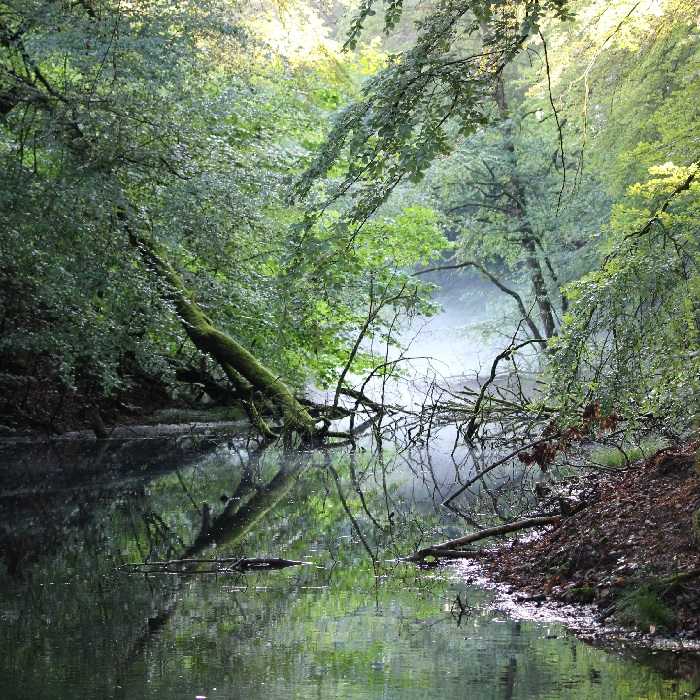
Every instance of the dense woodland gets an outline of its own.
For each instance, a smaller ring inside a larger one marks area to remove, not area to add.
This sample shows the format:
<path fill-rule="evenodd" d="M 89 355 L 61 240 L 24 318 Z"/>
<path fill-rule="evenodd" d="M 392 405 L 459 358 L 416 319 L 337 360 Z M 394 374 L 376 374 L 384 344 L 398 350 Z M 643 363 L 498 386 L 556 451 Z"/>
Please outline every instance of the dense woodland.
<path fill-rule="evenodd" d="M 183 657 L 205 665 L 232 643 L 278 670 L 277 648 L 259 648 L 272 625 L 265 610 L 251 621 L 227 589 L 217 618 L 197 587 L 202 580 L 296 567 L 296 585 L 321 589 L 338 576 L 353 601 L 353 653 L 332 644 L 348 668 L 362 658 L 360 678 L 381 671 L 355 612 L 367 604 L 357 588 L 364 575 L 378 606 L 387 573 L 465 557 L 521 593 L 598 606 L 599 619 L 700 639 L 700 436 L 700 11 L 697 0 L 384 0 L 0 0 L 0 452 L 0 578 L 8 592 L 2 645 L 25 656 L 0 682 L 48 689 L 37 669 L 79 668 L 108 695 L 170 633 L 186 649 L 201 622 L 208 644 Z M 435 369 L 428 358 L 412 356 L 411 340 L 429 319 L 488 320 L 463 340 L 494 351 L 484 366 Z M 305 641 L 337 613 L 333 596 L 310 616 L 304 592 L 282 590 L 274 605 L 281 627 L 308 619 Z M 534 528 L 542 535 L 491 551 L 474 543 Z M 493 676 L 513 699 L 517 665 L 511 657 Z M 449 609 L 458 627 L 471 611 L 459 595 Z M 499 655 L 521 647 L 519 620 L 508 647 L 495 632 Z M 100 665 L 85 654 L 85 629 L 95 636 Z M 315 678 L 303 656 L 299 684 Z M 459 310 L 442 313 L 448 289 Z M 477 617 L 472 642 L 485 655 Z M 179 683 L 163 664 L 154 663 L 170 685 Z M 444 698 L 430 661 L 428 683 Z M 178 425 L 160 425 L 162 416 L 185 416 Z M 447 659 L 430 638 L 422 646 Z M 406 640 L 402 612 L 396 639 Z"/>
<path fill-rule="evenodd" d="M 510 347 L 537 348 L 546 389 L 531 409 L 545 412 L 563 427 L 587 410 L 633 429 L 646 421 L 682 434 L 693 428 L 699 377 L 698 160 L 700 21 L 694 0 L 589 1 L 511 0 L 404 4 L 400 2 L 247 4 L 222 0 L 112 2 L 108 0 L 25 0 L 0 4 L 1 343 L 4 426 L 56 432 L 78 425 L 108 423 L 177 400 L 243 406 L 261 432 L 324 436 L 333 413 L 312 416 L 302 397 L 306 386 L 337 388 L 334 397 L 380 366 L 385 356 L 367 351 L 369 338 L 392 344 L 398 316 L 439 313 L 417 269 L 454 266 L 489 280 L 503 294 L 519 327 Z"/>

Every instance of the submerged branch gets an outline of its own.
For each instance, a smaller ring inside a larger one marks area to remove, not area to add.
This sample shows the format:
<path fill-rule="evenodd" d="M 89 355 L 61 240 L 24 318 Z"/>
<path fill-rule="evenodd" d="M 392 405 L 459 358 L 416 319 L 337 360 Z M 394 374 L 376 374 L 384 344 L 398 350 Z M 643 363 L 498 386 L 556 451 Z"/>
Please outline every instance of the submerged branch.
<path fill-rule="evenodd" d="M 267 558 L 228 557 L 230 558 L 206 559 L 187 558 L 162 561 L 151 561 L 139 563 L 131 563 L 122 565 L 117 569 L 129 573 L 150 574 L 161 573 L 190 574 L 214 574 L 243 573 L 249 571 L 266 571 L 277 570 L 294 566 L 309 566 L 310 562 L 273 557 Z"/>

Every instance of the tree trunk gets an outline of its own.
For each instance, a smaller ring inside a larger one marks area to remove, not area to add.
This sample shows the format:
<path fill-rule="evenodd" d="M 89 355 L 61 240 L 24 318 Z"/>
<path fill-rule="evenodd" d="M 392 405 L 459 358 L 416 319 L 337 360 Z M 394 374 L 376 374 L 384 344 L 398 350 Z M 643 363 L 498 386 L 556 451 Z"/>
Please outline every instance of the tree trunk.
<path fill-rule="evenodd" d="M 534 237 L 528 223 L 525 222 L 524 215 L 517 206 L 516 216 L 524 222 L 522 229 L 523 236 L 522 243 L 526 256 L 526 261 L 536 298 L 537 304 L 545 335 L 547 339 L 552 338 L 556 332 L 554 316 L 541 265 L 537 255 Z"/>
<path fill-rule="evenodd" d="M 138 236 L 130 230 L 130 240 L 139 251 L 147 266 L 160 278 L 166 288 L 165 297 L 174 304 L 177 313 L 190 339 L 199 350 L 211 356 L 221 367 L 237 391 L 245 395 L 258 390 L 282 412 L 284 434 L 298 433 L 305 442 L 310 440 L 318 433 L 313 419 L 282 380 L 234 339 L 216 327 L 192 298 L 181 277 L 167 260 L 163 252 L 154 242 Z M 258 428 L 272 435 L 265 427 L 252 404 L 253 417 Z"/>
<path fill-rule="evenodd" d="M 508 185 L 509 202 L 508 207 L 510 214 L 519 224 L 522 245 L 525 255 L 525 262 L 530 275 L 545 336 L 548 340 L 556 334 L 556 327 L 552 305 L 549 296 L 542 267 L 536 249 L 536 238 L 526 214 L 524 189 L 517 175 L 518 160 L 513 141 L 512 126 L 509 120 L 508 106 L 504 88 L 503 80 L 499 79 L 495 93 L 495 99 L 503 125 L 503 131 L 505 142 L 505 147 L 511 159 L 511 168 Z"/>
<path fill-rule="evenodd" d="M 293 462 L 289 464 L 283 463 L 276 475 L 266 484 L 256 485 L 246 479 L 242 481 L 236 493 L 221 514 L 204 525 L 195 540 L 182 556 L 186 558 L 195 555 L 210 545 L 215 543 L 219 546 L 237 543 L 249 533 L 291 490 L 310 463 L 308 455 L 303 454 L 294 458 L 287 456 L 281 459 Z"/>

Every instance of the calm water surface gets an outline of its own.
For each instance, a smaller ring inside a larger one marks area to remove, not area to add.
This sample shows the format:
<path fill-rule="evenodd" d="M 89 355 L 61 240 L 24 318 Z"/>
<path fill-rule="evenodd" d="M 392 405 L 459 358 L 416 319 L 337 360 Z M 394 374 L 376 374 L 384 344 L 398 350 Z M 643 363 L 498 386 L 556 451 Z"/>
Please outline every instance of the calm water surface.
<path fill-rule="evenodd" d="M 700 681 L 692 662 L 657 657 L 656 669 L 635 659 L 587 646 L 558 626 L 509 619 L 489 606 L 489 593 L 466 585 L 455 570 L 420 570 L 391 560 L 421 543 L 454 534 L 464 527 L 432 508 L 421 489 L 413 489 L 408 475 L 342 455 L 312 455 L 290 461 L 276 453 L 251 459 L 242 447 L 194 445 L 172 439 L 89 446 L 68 445 L 7 447 L 0 455 L 1 573 L 0 696 L 3 700 L 77 698 L 265 698 L 431 699 L 462 698 L 691 698 Z M 228 529 L 197 556 L 281 556 L 308 561 L 310 565 L 275 572 L 218 576 L 130 576 L 116 569 L 123 562 L 174 558 L 195 541 L 202 527 L 201 503 L 207 501 L 215 521 L 229 507 Z M 242 499 L 232 508 L 231 495 Z M 378 558 L 373 566 L 367 548 Z"/>

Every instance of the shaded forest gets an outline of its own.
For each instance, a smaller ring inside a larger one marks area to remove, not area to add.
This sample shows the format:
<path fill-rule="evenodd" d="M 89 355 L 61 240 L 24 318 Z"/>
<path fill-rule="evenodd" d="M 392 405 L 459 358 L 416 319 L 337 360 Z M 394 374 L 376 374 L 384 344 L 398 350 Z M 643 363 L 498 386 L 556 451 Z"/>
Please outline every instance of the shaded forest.
<path fill-rule="evenodd" d="M 340 500 L 334 518 L 346 517 L 378 579 L 383 552 L 428 566 L 438 559 L 481 557 L 464 546 L 494 536 L 554 525 L 534 551 L 492 557 L 491 565 L 510 584 L 538 570 L 537 586 L 568 602 L 599 603 L 604 615 L 623 617 L 634 606 L 609 590 L 630 580 L 662 613 L 627 615 L 631 626 L 699 631 L 700 497 L 697 462 L 700 373 L 700 14 L 696 0 L 441 0 L 435 3 L 334 0 L 247 3 L 234 0 L 0 0 L 0 436 L 12 440 L 95 439 L 109 455 L 108 439 L 152 423 L 216 423 L 248 432 L 238 475 L 214 503 L 196 501 L 177 541 L 161 519 L 148 521 L 149 554 L 130 544 L 128 565 L 142 567 L 155 551 L 167 573 L 193 574 L 210 546 L 239 546 L 311 474 Z M 440 508 L 471 528 L 468 535 L 444 537 L 435 522 L 423 527 L 393 504 L 383 446 L 431 488 Z M 414 328 L 446 317 L 479 327 L 454 341 L 491 354 L 481 366 L 441 366 L 429 353 L 413 357 Z M 436 477 L 428 447 L 436 437 L 449 442 L 450 489 Z M 16 536 L 7 529 L 12 577 L 28 562 L 29 535 Z M 301 560 L 261 559 L 239 551 L 223 563 L 245 567 L 301 565 Z M 638 534 L 645 545 L 622 573 L 616 557 Z M 370 496 L 360 483 L 374 470 L 384 479 Z M 618 574 L 593 572 L 597 557 Z M 377 460 L 372 467 L 354 461 L 367 451 Z M 258 468 L 267 448 L 275 467 Z M 624 528 L 614 518 L 638 511 Z"/>
<path fill-rule="evenodd" d="M 328 429 L 328 406 L 311 416 L 302 399 L 306 386 L 331 387 L 336 397 L 369 373 L 387 373 L 380 345 L 395 345 L 401 316 L 439 312 L 416 269 L 451 267 L 489 280 L 510 306 L 505 315 L 519 323 L 509 348 L 532 340 L 548 387 L 538 402 L 563 426 L 587 409 L 631 423 L 655 422 L 681 435 L 693 426 L 698 375 L 697 227 L 698 17 L 694 2 L 470 2 L 433 6 L 363 3 L 355 13 L 340 5 L 249 6 L 226 2 L 85 2 L 5 2 L 1 6 L 0 79 L 2 183 L 2 410 L 5 429 L 30 428 L 56 433 L 80 425 L 104 426 L 170 403 L 240 405 L 264 432 L 277 428 L 308 435 Z"/>

